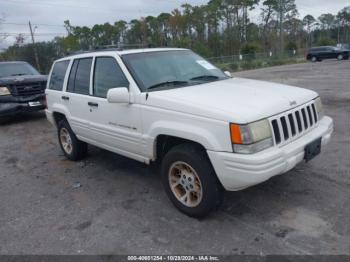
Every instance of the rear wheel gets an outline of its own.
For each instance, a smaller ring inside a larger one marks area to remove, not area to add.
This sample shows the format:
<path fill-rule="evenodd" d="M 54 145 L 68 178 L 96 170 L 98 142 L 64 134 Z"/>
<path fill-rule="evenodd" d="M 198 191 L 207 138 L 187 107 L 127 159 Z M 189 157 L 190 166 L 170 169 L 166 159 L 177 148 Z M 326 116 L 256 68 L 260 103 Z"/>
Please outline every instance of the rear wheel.
<path fill-rule="evenodd" d="M 313 62 L 317 62 L 318 60 L 319 59 L 315 56 L 312 56 L 311 61 Z"/>
<path fill-rule="evenodd" d="M 72 130 L 68 122 L 64 119 L 59 122 L 58 127 L 58 137 L 59 143 L 63 152 L 67 158 L 73 161 L 77 161 L 80 160 L 86 156 L 87 152 L 87 145 L 86 143 L 79 140 L 78 139 Z"/>
<path fill-rule="evenodd" d="M 338 60 L 343 60 L 344 58 L 343 54 L 339 54 L 337 57 Z"/>
<path fill-rule="evenodd" d="M 0 117 L 0 124 L 5 124 L 8 120 L 8 118 L 4 117 Z"/>
<path fill-rule="evenodd" d="M 196 217 L 203 217 L 219 207 L 223 199 L 223 189 L 217 178 L 209 159 L 206 154 L 205 150 L 194 144 L 181 144 L 171 149 L 165 156 L 162 162 L 162 183 L 169 198 L 175 206 L 182 212 L 189 216 Z"/>

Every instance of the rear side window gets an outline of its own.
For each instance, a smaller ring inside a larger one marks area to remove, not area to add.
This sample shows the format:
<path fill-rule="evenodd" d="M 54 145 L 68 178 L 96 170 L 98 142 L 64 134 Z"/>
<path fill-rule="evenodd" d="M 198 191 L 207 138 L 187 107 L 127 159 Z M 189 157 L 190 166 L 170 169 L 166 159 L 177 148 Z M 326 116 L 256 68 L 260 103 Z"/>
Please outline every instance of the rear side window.
<path fill-rule="evenodd" d="M 97 57 L 95 61 L 94 78 L 94 96 L 106 98 L 108 90 L 112 88 L 125 87 L 130 86 L 127 80 L 117 62 L 114 57 Z"/>
<path fill-rule="evenodd" d="M 62 91 L 64 82 L 64 80 L 68 66 L 70 61 L 68 60 L 64 61 L 58 62 L 57 61 L 54 65 L 50 79 L 49 88 L 50 89 L 55 90 Z"/>
<path fill-rule="evenodd" d="M 80 94 L 89 95 L 90 77 L 91 72 L 92 58 L 85 58 L 81 59 L 75 59 L 70 73 L 68 84 L 67 91 Z"/>
<path fill-rule="evenodd" d="M 68 82 L 67 91 L 70 92 L 74 92 L 75 79 L 77 67 L 79 62 L 79 60 L 74 60 L 69 77 Z"/>

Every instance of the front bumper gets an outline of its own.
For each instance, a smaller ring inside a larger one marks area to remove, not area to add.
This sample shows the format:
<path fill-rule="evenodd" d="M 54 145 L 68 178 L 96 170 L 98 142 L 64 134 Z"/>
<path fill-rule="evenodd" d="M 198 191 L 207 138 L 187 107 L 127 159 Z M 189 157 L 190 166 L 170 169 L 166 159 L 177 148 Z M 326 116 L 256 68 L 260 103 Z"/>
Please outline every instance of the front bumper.
<path fill-rule="evenodd" d="M 305 146 L 322 136 L 322 146 L 326 145 L 330 140 L 333 129 L 333 120 L 328 117 L 323 117 L 318 126 L 305 135 L 294 141 L 281 147 L 274 147 L 252 155 L 245 155 L 223 152 L 207 151 L 212 164 L 220 181 L 225 189 L 231 191 L 237 191 L 263 182 L 274 176 L 285 173 L 293 168 L 299 163 L 303 161 L 304 157 Z"/>
<path fill-rule="evenodd" d="M 42 110 L 45 108 L 45 94 L 37 94 L 39 95 L 35 95 L 27 97 L 14 97 L 12 96 L 0 97 L 0 117 L 2 117 L 12 115 L 23 112 L 30 112 Z M 41 104 L 39 104 L 35 102 L 39 102 Z"/>

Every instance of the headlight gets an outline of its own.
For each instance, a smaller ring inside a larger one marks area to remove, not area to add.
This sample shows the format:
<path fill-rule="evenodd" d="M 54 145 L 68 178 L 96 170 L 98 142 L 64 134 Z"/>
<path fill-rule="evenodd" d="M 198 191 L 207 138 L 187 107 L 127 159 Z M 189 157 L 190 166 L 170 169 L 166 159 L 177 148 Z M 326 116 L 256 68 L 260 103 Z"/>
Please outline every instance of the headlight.
<path fill-rule="evenodd" d="M 252 154 L 263 150 L 273 146 L 272 131 L 268 120 L 267 119 L 245 125 L 231 124 L 230 127 L 231 137 L 231 141 L 233 145 L 233 150 L 235 153 L 248 154 Z"/>
<path fill-rule="evenodd" d="M 0 87 L 0 96 L 10 95 L 11 94 L 8 88 L 6 87 Z"/>
<path fill-rule="evenodd" d="M 322 102 L 320 97 L 319 97 L 315 99 L 315 106 L 318 116 L 319 119 L 323 118 L 324 115 Z"/>

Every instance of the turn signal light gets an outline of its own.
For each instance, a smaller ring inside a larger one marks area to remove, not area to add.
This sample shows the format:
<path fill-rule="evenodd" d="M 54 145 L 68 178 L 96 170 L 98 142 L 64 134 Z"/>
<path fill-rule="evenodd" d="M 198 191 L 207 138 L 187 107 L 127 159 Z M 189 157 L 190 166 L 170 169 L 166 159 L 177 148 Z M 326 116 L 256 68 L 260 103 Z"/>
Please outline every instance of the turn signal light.
<path fill-rule="evenodd" d="M 234 124 L 230 124 L 231 140 L 233 144 L 243 144 L 242 138 L 241 135 L 240 125 Z"/>

